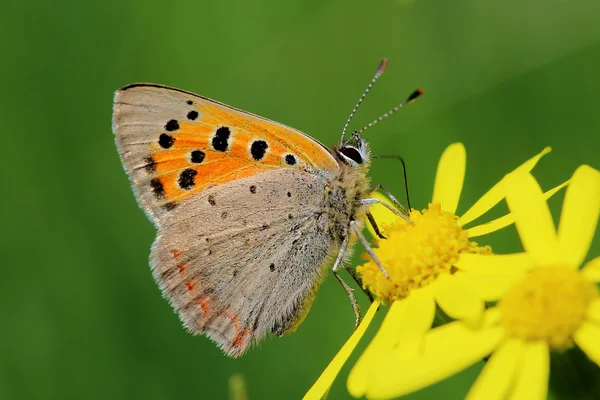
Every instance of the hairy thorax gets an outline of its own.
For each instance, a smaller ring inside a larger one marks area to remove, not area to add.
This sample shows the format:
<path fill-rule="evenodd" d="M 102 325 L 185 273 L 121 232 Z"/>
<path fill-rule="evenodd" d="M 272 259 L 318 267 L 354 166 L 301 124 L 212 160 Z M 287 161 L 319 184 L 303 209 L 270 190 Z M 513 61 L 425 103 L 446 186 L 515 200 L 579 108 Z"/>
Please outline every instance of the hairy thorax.
<path fill-rule="evenodd" d="M 365 215 L 365 207 L 359 204 L 359 200 L 363 199 L 369 196 L 370 190 L 369 179 L 366 175 L 368 169 L 367 165 L 356 168 L 344 164 L 340 164 L 340 171 L 338 175 L 328 182 L 324 196 L 324 212 L 329 216 L 329 235 L 337 244 L 341 243 L 348 234 L 349 226 L 351 221 L 357 221 L 361 226 Z"/>

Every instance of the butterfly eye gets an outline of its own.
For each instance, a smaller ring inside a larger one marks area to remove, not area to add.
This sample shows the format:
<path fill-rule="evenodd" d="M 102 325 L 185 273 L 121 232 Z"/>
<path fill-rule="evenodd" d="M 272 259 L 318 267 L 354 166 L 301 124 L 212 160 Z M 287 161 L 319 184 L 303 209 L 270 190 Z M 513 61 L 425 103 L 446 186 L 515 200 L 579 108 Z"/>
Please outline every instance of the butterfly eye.
<path fill-rule="evenodd" d="M 340 149 L 340 151 L 344 156 L 358 164 L 362 164 L 363 162 L 363 158 L 361 154 L 355 147 L 349 146 L 345 146 Z"/>

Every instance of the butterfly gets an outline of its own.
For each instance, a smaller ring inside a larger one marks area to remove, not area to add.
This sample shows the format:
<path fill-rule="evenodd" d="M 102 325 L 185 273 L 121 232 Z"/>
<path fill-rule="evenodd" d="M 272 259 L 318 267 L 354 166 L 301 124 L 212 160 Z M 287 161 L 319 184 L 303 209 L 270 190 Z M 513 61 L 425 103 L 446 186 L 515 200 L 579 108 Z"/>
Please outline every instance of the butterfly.
<path fill-rule="evenodd" d="M 343 138 L 353 114 L 385 67 L 385 59 L 347 121 L 340 143 L 331 150 L 316 140 L 295 129 L 186 91 L 155 84 L 132 84 L 118 90 L 114 98 L 113 129 L 120 158 L 129 177 L 136 199 L 158 231 L 151 249 L 150 262 L 154 279 L 188 330 L 195 334 L 204 334 L 216 342 L 227 355 L 237 357 L 269 333 L 283 335 L 293 332 L 304 319 L 315 297 L 315 293 L 329 265 L 350 297 L 358 324 L 360 313 L 352 290 L 338 274 L 355 241 L 359 239 L 376 259 L 361 231 L 366 218 L 374 224 L 367 207 L 380 201 L 369 196 L 374 190 L 367 175 L 370 164 L 370 148 L 356 130 L 348 140 Z M 379 120 L 416 98 L 422 93 L 418 89 L 409 98 Z M 381 202 L 393 212 L 397 210 Z"/>

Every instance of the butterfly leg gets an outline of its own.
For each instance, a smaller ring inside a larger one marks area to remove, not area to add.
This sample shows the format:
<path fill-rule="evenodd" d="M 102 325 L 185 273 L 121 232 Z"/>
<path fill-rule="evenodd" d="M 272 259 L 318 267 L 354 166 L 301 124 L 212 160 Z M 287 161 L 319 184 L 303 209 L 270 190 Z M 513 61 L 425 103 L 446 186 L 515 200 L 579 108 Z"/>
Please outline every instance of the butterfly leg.
<path fill-rule="evenodd" d="M 360 230 L 356 225 L 356 221 L 350 221 L 350 228 L 357 236 L 359 240 L 367 252 L 371 257 L 375 263 L 379 268 L 385 277 L 389 280 L 391 280 L 389 275 L 380 261 L 372 249 L 369 243 Z M 376 198 L 372 200 L 377 200 Z"/>
<path fill-rule="evenodd" d="M 376 198 L 367 198 L 359 200 L 358 199 L 358 203 L 362 205 L 366 205 L 379 204 L 383 206 L 399 217 L 403 218 L 405 220 L 412 225 L 414 225 L 414 222 L 404 214 L 388 204 Z"/>
<path fill-rule="evenodd" d="M 373 295 L 366 289 L 363 287 L 363 283 L 362 279 L 357 273 L 355 269 L 350 268 L 346 268 L 347 271 L 354 280 L 369 299 L 371 303 L 374 301 Z"/>
<path fill-rule="evenodd" d="M 375 184 L 371 189 L 371 193 L 372 193 L 379 189 L 384 192 L 385 195 L 391 200 L 393 204 L 401 210 L 403 214 L 407 216 L 409 215 L 409 211 L 398 201 L 392 193 L 380 184 Z"/>
<path fill-rule="evenodd" d="M 361 320 L 360 309 L 352 288 L 342 279 L 338 272 L 340 265 L 342 265 L 342 262 L 349 243 L 348 237 L 346 236 L 343 241 L 341 245 L 340 250 L 337 257 L 332 269 L 334 275 L 343 288 L 346 292 L 350 300 L 351 305 L 356 319 L 355 326 L 355 330 L 359 325 Z"/>
<path fill-rule="evenodd" d="M 366 215 L 368 219 L 368 220 L 376 234 L 380 239 L 387 239 L 380 231 L 378 226 L 373 216 L 370 212 L 367 211 Z"/>
<path fill-rule="evenodd" d="M 338 281 L 342 286 L 348 295 L 353 311 L 355 315 L 355 325 L 354 329 L 357 329 L 361 321 L 360 309 L 357 301 L 354 295 L 353 290 L 349 285 L 345 283 L 343 279 L 339 276 L 338 271 L 334 271 L 334 275 Z"/>

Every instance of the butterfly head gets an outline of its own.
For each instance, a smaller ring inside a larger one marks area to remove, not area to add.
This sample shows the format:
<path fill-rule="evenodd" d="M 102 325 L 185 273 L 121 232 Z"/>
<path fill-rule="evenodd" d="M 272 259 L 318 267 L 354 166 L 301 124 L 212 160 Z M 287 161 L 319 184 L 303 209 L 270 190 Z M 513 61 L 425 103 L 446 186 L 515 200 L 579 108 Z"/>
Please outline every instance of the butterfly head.
<path fill-rule="evenodd" d="M 370 163 L 370 149 L 368 143 L 361 137 L 359 133 L 355 131 L 352 135 L 351 139 L 341 143 L 340 146 L 335 148 L 334 151 L 338 159 L 345 164 L 355 168 L 364 167 L 368 166 Z"/>

